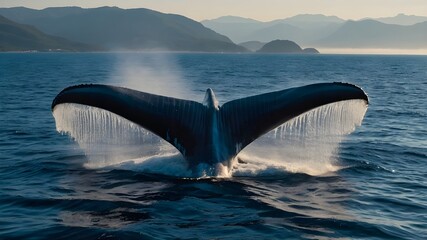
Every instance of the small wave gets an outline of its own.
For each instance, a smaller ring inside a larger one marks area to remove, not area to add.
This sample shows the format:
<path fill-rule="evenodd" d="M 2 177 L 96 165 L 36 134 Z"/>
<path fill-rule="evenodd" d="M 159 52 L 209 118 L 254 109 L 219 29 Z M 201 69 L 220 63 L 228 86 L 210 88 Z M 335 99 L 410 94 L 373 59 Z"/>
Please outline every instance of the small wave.
<path fill-rule="evenodd" d="M 366 161 L 355 161 L 351 164 L 346 166 L 342 166 L 341 171 L 346 171 L 365 172 L 365 171 L 372 172 L 383 172 L 394 173 L 397 171 L 396 170 L 384 167 L 377 164 Z"/>
<path fill-rule="evenodd" d="M 418 157 L 426 159 L 427 158 L 427 154 L 421 152 L 411 151 L 404 151 L 403 154 L 412 155 L 410 156 Z"/>

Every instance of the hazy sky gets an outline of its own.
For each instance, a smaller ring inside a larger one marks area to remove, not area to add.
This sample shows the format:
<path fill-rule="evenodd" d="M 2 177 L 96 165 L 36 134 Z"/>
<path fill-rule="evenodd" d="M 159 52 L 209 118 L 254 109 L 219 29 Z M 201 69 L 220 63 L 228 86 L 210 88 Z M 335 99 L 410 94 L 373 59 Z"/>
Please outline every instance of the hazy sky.
<path fill-rule="evenodd" d="M 123 8 L 148 8 L 168 13 L 174 13 L 181 14 L 196 20 L 212 19 L 220 16 L 231 15 L 246 17 L 264 21 L 289 17 L 297 14 L 306 13 L 319 13 L 327 15 L 334 15 L 346 19 L 359 19 L 365 17 L 376 17 L 393 16 L 399 13 L 427 16 L 427 0 L 0 0 L 0 7 L 7 7 L 22 6 L 39 9 L 57 6 L 79 6 L 87 8 L 106 6 L 117 6 Z"/>

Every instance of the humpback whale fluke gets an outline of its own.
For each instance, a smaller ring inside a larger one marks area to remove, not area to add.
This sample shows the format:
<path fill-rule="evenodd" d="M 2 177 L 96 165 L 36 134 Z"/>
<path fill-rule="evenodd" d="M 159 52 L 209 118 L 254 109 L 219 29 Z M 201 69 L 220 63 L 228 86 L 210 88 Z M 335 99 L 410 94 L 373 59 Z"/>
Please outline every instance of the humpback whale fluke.
<path fill-rule="evenodd" d="M 244 98 L 231 101 L 220 106 L 211 88 L 207 90 L 203 103 L 152 94 L 125 88 L 106 85 L 95 84 L 71 86 L 60 92 L 52 102 L 52 111 L 59 105 L 68 103 L 85 105 L 106 110 L 122 117 L 148 130 L 173 145 L 184 157 L 192 167 L 197 167 L 199 163 L 228 165 L 242 149 L 261 136 L 288 121 L 308 111 L 327 104 L 349 100 L 362 100 L 368 105 L 368 98 L 364 91 L 355 85 L 344 83 L 318 83 Z"/>

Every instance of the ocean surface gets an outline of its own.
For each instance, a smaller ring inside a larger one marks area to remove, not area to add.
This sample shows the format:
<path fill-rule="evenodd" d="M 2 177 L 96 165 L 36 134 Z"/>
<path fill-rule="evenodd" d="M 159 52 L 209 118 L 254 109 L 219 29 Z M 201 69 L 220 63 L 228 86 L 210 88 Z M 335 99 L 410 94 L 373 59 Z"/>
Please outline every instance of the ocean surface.
<path fill-rule="evenodd" d="M 355 55 L 301 55 L 146 53 L 1 53 L 0 58 L 0 239 L 345 239 L 425 239 L 427 234 L 427 56 Z M 361 126 L 338 142 L 335 149 L 326 160 L 321 157 L 322 148 L 299 151 L 311 151 L 310 157 L 295 160 L 283 155 L 278 157 L 281 164 L 253 164 L 251 169 L 244 164 L 236 164 L 234 172 L 228 177 L 194 178 L 185 174 L 185 166 L 175 158 L 161 157 L 148 162 L 140 161 L 96 162 L 69 136 L 58 133 L 51 109 L 52 100 L 64 87 L 85 83 L 98 83 L 118 85 L 160 94 L 201 101 L 207 88 L 212 88 L 221 104 L 232 99 L 319 82 L 347 82 L 360 86 L 369 96 L 369 106 Z"/>

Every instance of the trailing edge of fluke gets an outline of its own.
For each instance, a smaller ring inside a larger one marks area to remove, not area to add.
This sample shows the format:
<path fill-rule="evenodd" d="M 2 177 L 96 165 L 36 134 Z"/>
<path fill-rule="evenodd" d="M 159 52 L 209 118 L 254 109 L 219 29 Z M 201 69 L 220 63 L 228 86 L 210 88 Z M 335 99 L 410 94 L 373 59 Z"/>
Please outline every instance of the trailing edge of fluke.
<path fill-rule="evenodd" d="M 121 87 L 96 84 L 71 86 L 60 92 L 52 102 L 52 112 L 58 104 L 72 103 L 86 105 L 106 110 L 121 116 L 159 136 L 178 149 L 190 165 L 194 167 L 201 163 L 212 164 L 230 164 L 231 160 L 244 148 L 259 137 L 289 120 L 317 107 L 340 101 L 357 99 L 364 100 L 368 105 L 368 97 L 362 89 L 354 85 L 346 83 L 318 83 L 244 98 L 230 101 L 220 106 L 212 90 L 208 89 L 203 103 L 152 94 Z"/>

